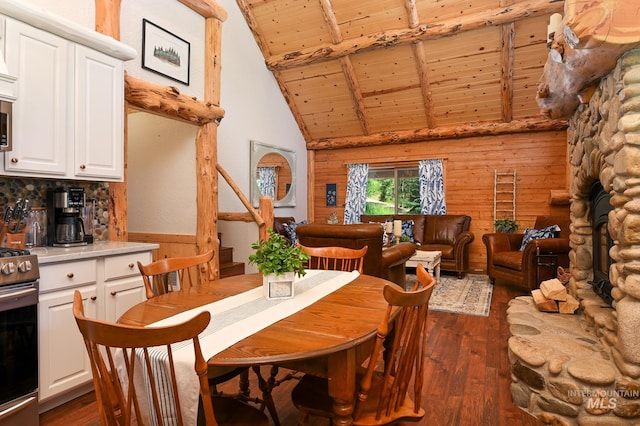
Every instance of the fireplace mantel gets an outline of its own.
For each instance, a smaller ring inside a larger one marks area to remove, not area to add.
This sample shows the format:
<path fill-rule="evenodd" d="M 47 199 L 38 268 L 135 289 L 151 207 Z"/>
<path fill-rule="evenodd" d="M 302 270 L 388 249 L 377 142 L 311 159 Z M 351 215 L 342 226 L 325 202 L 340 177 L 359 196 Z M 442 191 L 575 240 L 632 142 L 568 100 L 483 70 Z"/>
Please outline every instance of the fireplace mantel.
<path fill-rule="evenodd" d="M 551 118 L 560 119 L 570 117 L 580 103 L 587 103 L 600 79 L 614 68 L 619 57 L 625 52 L 640 45 L 640 28 L 637 24 L 637 18 L 640 12 L 640 3 L 633 1 L 605 0 L 565 0 L 564 15 L 560 34 L 556 34 L 550 48 L 550 53 L 537 89 L 537 100 L 543 114 Z"/>

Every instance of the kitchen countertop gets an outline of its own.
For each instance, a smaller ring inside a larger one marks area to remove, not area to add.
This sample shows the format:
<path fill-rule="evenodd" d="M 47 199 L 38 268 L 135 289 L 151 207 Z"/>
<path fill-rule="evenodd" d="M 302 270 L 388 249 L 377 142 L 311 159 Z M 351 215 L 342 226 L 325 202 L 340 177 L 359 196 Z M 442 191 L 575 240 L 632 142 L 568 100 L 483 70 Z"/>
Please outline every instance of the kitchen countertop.
<path fill-rule="evenodd" d="M 37 247 L 31 250 L 32 254 L 38 255 L 38 263 L 42 265 L 51 263 L 62 262 L 106 256 L 147 251 L 159 248 L 159 244 L 146 243 L 105 241 L 107 242 L 96 242 L 85 246 L 65 248 L 59 247 Z"/>

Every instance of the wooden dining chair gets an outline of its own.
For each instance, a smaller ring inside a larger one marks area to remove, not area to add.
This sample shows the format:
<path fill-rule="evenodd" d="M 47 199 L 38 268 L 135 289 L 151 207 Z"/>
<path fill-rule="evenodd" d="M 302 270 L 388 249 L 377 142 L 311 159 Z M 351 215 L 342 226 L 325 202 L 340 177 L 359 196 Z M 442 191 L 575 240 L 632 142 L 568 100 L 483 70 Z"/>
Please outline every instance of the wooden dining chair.
<path fill-rule="evenodd" d="M 200 403 L 199 413 L 207 425 L 269 425 L 266 415 L 255 407 L 234 399 L 211 396 L 207 375 L 208 365 L 202 354 L 198 336 L 210 323 L 210 312 L 202 312 L 191 319 L 179 324 L 163 327 L 139 327 L 117 324 L 91 319 L 85 316 L 81 293 L 76 290 L 74 294 L 73 311 L 79 329 L 83 337 L 90 360 L 100 420 L 103 426 L 147 424 L 145 418 L 155 419 L 155 424 L 164 425 L 161 407 L 169 405 L 179 425 L 184 424 L 178 390 L 172 344 L 192 341 L 195 358 L 195 372 L 198 376 Z M 154 347 L 165 347 L 168 355 L 166 382 L 157 382 L 157 372 L 152 366 L 149 349 Z M 122 356 L 121 371 L 125 378 L 117 374 L 117 356 Z M 149 380 L 139 381 L 134 378 L 140 372 Z M 143 405 L 148 403 L 148 409 L 144 410 Z"/>
<path fill-rule="evenodd" d="M 198 268 L 210 262 L 213 257 L 213 250 L 203 254 L 187 257 L 164 258 L 145 265 L 138 262 L 138 267 L 143 278 L 147 299 L 169 292 L 174 291 L 178 282 L 180 288 L 187 288 L 198 284 Z M 241 401 L 255 403 L 268 410 L 276 426 L 280 425 L 275 404 L 266 380 L 262 377 L 259 367 L 254 367 L 262 393 L 262 398 L 252 397 L 249 388 L 249 367 L 240 367 L 233 369 L 222 375 L 209 375 L 209 384 L 213 395 L 239 399 Z M 240 388 L 237 393 L 223 395 L 217 390 L 217 386 L 234 378 L 239 377 Z"/>
<path fill-rule="evenodd" d="M 137 264 L 144 281 L 147 299 L 173 291 L 178 288 L 184 288 L 193 286 L 198 284 L 199 268 L 209 263 L 213 258 L 213 250 L 199 255 L 184 257 L 163 258 L 143 266 L 140 261 Z"/>
<path fill-rule="evenodd" d="M 377 331 L 377 336 L 371 354 L 365 366 L 360 367 L 358 374 L 359 386 L 353 415 L 354 425 L 382 425 L 402 421 L 419 421 L 426 412 L 419 406 L 422 399 L 422 390 L 427 333 L 428 304 L 436 282 L 420 263 L 417 268 L 417 277 L 416 288 L 411 291 L 405 291 L 398 286 L 390 285 L 385 286 L 383 292 L 388 305 Z M 310 415 L 332 418 L 332 400 L 328 394 L 328 383 L 326 379 L 310 375 L 304 375 L 291 393 L 293 404 L 300 410 L 299 425 L 308 425 Z M 385 343 L 389 350 L 383 362 L 379 362 L 387 336 L 392 340 Z M 401 310 L 392 321 L 391 315 L 396 308 Z M 416 402 L 409 395 L 411 390 Z"/>
<path fill-rule="evenodd" d="M 350 272 L 356 270 L 361 273 L 363 272 L 364 257 L 369 247 L 365 246 L 360 249 L 353 249 L 333 246 L 329 247 L 311 247 L 298 244 L 304 253 L 310 256 L 305 268 L 311 269 L 334 270 Z M 278 379 L 279 367 L 275 364 L 271 369 L 269 378 L 265 382 L 269 384 L 267 389 L 271 390 L 286 381 L 294 379 L 299 380 L 301 376 L 299 372 L 295 371 L 290 372 L 285 376 Z"/>
<path fill-rule="evenodd" d="M 302 251 L 310 256 L 307 266 L 308 269 L 337 270 L 350 272 L 356 270 L 361 273 L 363 272 L 364 258 L 369 246 L 365 246 L 360 249 L 353 249 L 342 247 L 312 247 L 300 245 Z"/>

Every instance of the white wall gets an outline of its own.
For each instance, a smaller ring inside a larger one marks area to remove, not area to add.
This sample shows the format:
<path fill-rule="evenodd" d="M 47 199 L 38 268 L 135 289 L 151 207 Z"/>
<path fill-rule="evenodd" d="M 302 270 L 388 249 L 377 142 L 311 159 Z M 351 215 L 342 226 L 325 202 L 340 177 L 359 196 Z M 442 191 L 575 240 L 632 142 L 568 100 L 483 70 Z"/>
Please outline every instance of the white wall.
<path fill-rule="evenodd" d="M 219 0 L 219 4 L 227 10 L 229 17 L 223 24 L 221 106 L 227 112 L 218 129 L 218 160 L 248 198 L 250 193 L 249 148 L 251 139 L 295 151 L 297 158 L 296 174 L 297 178 L 296 207 L 276 209 L 276 216 L 293 216 L 300 220 L 307 217 L 306 156 L 305 143 L 273 76 L 267 69 L 257 45 L 234 0 Z M 196 229 L 195 137 L 196 127 L 142 113 L 129 114 L 129 231 L 177 234 L 194 234 Z M 189 87 L 141 68 L 141 57 L 128 62 L 125 67 L 130 75 L 158 84 L 177 87 L 181 92 L 202 99 L 204 63 L 204 19 L 175 0 L 137 0 L 122 2 L 121 40 L 140 52 L 142 43 L 142 17 L 191 42 L 191 73 Z M 92 0 L 25 0 L 93 29 L 94 25 L 94 5 Z M 250 244 L 257 239 L 257 228 L 254 224 L 219 222 L 224 245 L 234 247 L 235 260 L 245 262 L 250 252 Z M 229 186 L 220 177 L 219 194 L 219 210 L 227 212 L 245 212 L 244 208 Z"/>

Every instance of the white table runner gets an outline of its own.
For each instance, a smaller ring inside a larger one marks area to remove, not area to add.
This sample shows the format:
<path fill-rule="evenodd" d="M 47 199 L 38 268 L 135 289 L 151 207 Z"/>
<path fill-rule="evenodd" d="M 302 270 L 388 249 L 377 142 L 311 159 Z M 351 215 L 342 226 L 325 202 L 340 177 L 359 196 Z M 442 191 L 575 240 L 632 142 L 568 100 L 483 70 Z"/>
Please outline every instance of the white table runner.
<path fill-rule="evenodd" d="M 159 327 L 183 322 L 203 311 L 209 311 L 212 316 L 210 324 L 200 335 L 200 341 L 204 358 L 208 359 L 232 345 L 280 320 L 285 318 L 301 310 L 356 279 L 359 275 L 358 271 L 348 272 L 317 270 L 307 270 L 307 274 L 295 283 L 295 297 L 291 299 L 277 300 L 268 300 L 263 297 L 263 291 L 261 287 L 200 307 L 181 313 L 149 325 L 147 327 Z M 194 370 L 194 355 L 192 346 L 188 341 L 173 346 L 176 375 L 181 379 L 177 382 L 185 425 L 196 425 L 199 391 L 199 382 Z M 166 363 L 166 352 L 159 347 L 155 352 L 159 359 L 159 365 Z M 165 424 L 174 424 L 171 418 L 174 414 L 166 412 Z M 170 410 L 170 404 L 162 404 Z M 168 400 L 172 399 L 172 395 L 167 395 Z"/>

